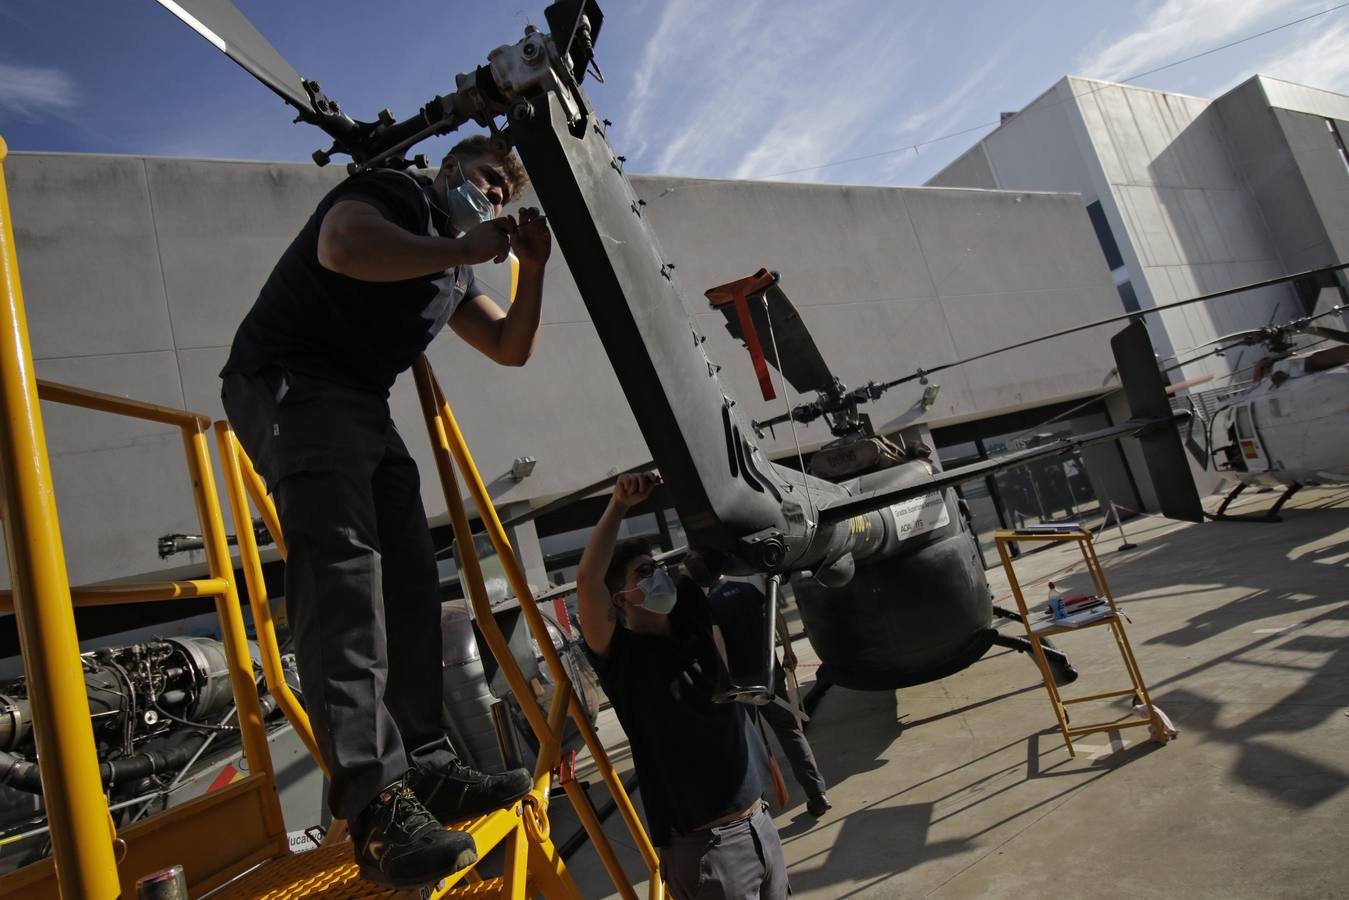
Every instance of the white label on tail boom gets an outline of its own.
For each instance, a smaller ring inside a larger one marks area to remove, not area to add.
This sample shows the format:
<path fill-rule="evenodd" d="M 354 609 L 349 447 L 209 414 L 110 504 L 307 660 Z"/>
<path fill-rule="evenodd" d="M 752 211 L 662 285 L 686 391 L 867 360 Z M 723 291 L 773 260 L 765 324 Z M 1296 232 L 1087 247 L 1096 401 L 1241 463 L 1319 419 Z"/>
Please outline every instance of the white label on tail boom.
<path fill-rule="evenodd" d="M 941 492 L 935 492 L 919 497 L 911 498 L 889 508 L 894 518 L 898 537 L 902 540 L 945 526 L 950 522 L 949 515 Z"/>

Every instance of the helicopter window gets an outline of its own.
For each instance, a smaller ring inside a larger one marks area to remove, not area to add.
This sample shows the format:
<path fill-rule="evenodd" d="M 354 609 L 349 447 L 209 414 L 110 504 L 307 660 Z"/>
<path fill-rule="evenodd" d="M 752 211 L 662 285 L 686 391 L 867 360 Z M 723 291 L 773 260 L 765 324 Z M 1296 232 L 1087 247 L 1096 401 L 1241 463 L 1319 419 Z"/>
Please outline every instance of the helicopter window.
<path fill-rule="evenodd" d="M 1250 411 L 1248 406 L 1241 406 L 1236 409 L 1236 425 L 1238 436 L 1245 439 L 1250 439 L 1254 437 L 1254 431 L 1252 425 Z"/>

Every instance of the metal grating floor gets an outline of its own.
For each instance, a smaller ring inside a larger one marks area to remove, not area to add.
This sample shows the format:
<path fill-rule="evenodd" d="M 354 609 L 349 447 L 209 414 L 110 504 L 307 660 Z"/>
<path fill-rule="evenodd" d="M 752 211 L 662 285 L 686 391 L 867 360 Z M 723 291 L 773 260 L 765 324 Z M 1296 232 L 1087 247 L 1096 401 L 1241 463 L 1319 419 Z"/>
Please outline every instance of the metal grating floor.
<path fill-rule="evenodd" d="M 211 900 L 291 900 L 295 898 L 323 898 L 327 900 L 353 900 L 357 898 L 406 898 L 410 900 L 431 895 L 420 891 L 391 891 L 360 878 L 349 843 L 344 842 L 333 846 L 293 855 L 262 865 L 211 895 Z M 459 898 L 496 896 L 503 886 L 500 878 L 464 884 L 441 896 Z"/>

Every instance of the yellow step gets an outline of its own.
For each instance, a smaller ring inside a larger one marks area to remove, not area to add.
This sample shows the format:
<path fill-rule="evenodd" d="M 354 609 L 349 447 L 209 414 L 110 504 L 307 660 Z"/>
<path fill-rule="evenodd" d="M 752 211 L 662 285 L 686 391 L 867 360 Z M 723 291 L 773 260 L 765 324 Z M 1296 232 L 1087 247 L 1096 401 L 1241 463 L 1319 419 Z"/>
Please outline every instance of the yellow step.
<path fill-rule="evenodd" d="M 413 900 L 424 896 L 419 890 L 392 892 L 359 877 L 358 868 L 353 859 L 351 844 L 343 842 L 332 846 L 290 856 L 262 865 L 211 894 L 211 900 L 290 900 L 294 898 L 323 898 L 327 900 L 353 900 L 357 898 L 405 898 Z M 501 879 L 492 879 L 479 882 L 464 884 L 441 896 L 452 898 L 465 898 L 495 896 L 503 889 Z"/>

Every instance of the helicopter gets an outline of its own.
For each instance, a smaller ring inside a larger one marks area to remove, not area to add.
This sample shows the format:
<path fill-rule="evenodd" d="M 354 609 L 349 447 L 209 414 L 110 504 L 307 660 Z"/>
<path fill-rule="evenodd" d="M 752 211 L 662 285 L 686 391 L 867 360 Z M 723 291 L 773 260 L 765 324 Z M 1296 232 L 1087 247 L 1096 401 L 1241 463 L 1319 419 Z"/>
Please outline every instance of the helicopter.
<path fill-rule="evenodd" d="M 837 435 L 808 472 L 770 461 L 757 439 L 766 423 L 747 422 L 704 347 L 705 337 L 687 312 L 674 268 L 661 259 L 657 242 L 599 115 L 580 85 L 593 70 L 603 14 L 595 0 L 564 0 L 546 7 L 548 33 L 527 25 L 523 39 L 490 52 L 487 64 L 455 77 L 455 91 L 436 97 L 402 122 L 384 111 L 373 121 L 354 121 L 312 81 L 301 78 L 228 2 L 160 3 L 243 67 L 334 141 L 313 160 L 325 166 L 337 155 L 349 156 L 351 174 L 378 166 L 406 168 L 419 162 L 404 155 L 420 140 L 475 123 L 518 151 L 642 434 L 666 483 L 691 547 L 718 574 L 767 576 L 763 679 L 730 692 L 727 699 L 770 703 L 772 630 L 779 583 L 790 577 L 808 609 L 807 627 L 835 684 L 880 689 L 920 683 L 960 671 L 1004 639 L 992 625 L 996 614 L 954 486 L 1010 468 L 1109 441 L 1136 440 L 1166 516 L 1200 522 L 1204 517 L 1177 428 L 1190 419 L 1191 411 L 1171 408 L 1142 317 L 1154 311 L 1288 281 L 1303 272 L 1082 325 L 848 391 L 790 327 L 778 328 L 792 312 L 774 278 L 763 272 L 719 289 L 718 303 L 732 310 L 748 343 L 774 344 L 774 365 L 820 397 L 789 414 L 796 423 L 825 417 Z M 903 447 L 873 434 L 858 406 L 889 390 L 966 362 L 1111 322 L 1128 324 L 1111 342 L 1132 418 L 1109 428 L 1053 440 L 968 466 L 939 472 L 917 447 Z M 1065 657 L 1051 661 L 1065 680 L 1074 674 Z M 777 353 L 774 329 L 788 352 Z"/>
<path fill-rule="evenodd" d="M 1226 395 L 1217 408 L 1207 415 L 1191 400 L 1195 416 L 1190 427 L 1202 426 L 1203 444 L 1189 434 L 1185 444 L 1202 468 L 1229 474 L 1237 482 L 1210 517 L 1219 520 L 1277 522 L 1282 505 L 1305 485 L 1349 484 L 1349 409 L 1344 399 L 1349 388 L 1349 331 L 1314 323 L 1326 317 L 1342 315 L 1348 307 L 1342 305 L 1282 324 L 1229 334 L 1196 347 L 1218 346 L 1183 363 L 1187 364 L 1242 346 L 1265 346 L 1266 354 L 1252 367 L 1250 384 Z M 1285 488 L 1272 507 L 1261 516 L 1230 516 L 1225 509 L 1251 486 Z M 1320 340 L 1297 347 L 1296 335 L 1314 336 Z"/>

